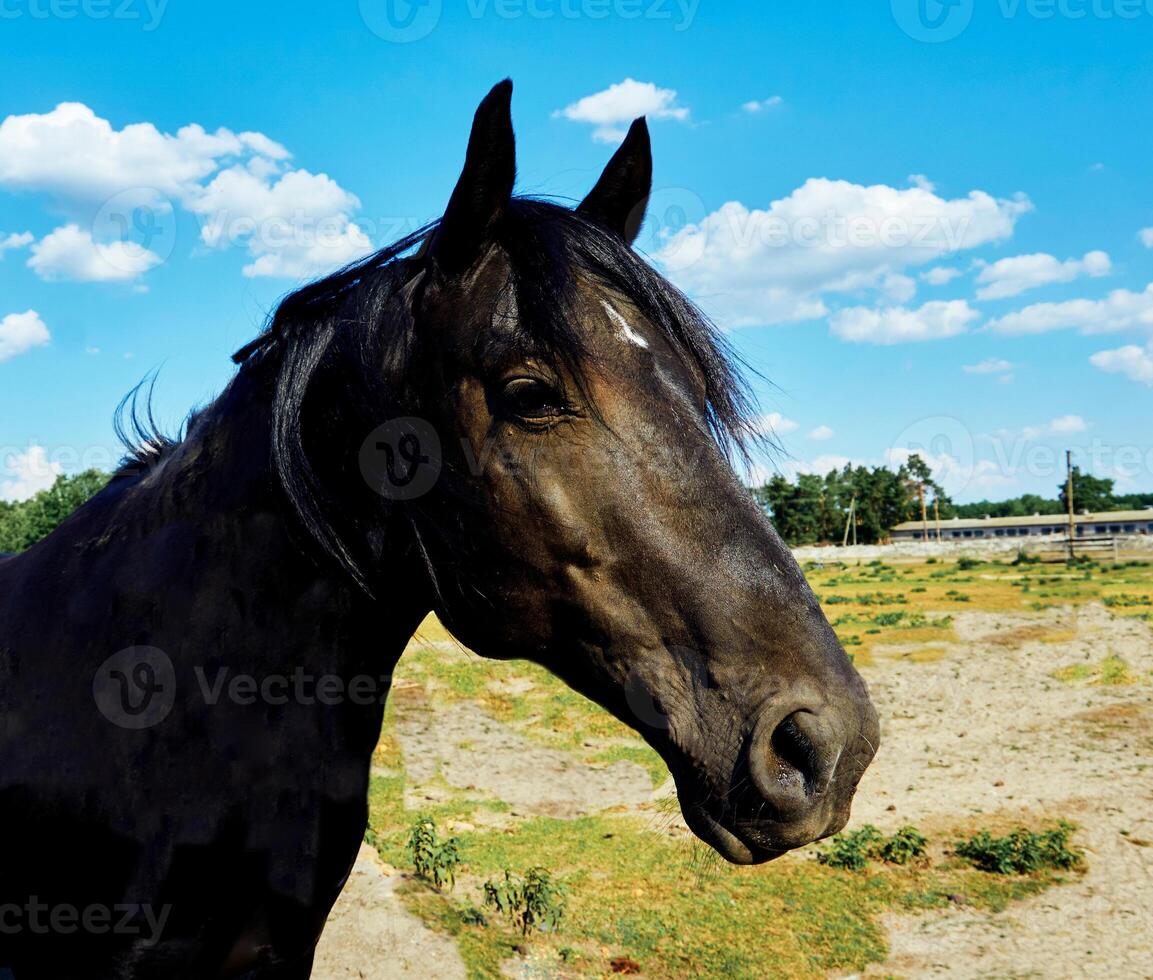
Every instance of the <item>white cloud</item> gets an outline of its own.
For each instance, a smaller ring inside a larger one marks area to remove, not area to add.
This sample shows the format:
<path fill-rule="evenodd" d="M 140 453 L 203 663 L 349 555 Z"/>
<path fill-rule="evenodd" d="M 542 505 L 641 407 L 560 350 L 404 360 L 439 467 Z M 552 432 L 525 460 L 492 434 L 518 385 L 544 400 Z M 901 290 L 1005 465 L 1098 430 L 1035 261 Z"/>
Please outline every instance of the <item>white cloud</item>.
<path fill-rule="evenodd" d="M 936 286 L 940 286 L 945 285 L 958 278 L 964 274 L 962 270 L 952 267 L 938 266 L 921 273 L 921 279 L 931 285 Z"/>
<path fill-rule="evenodd" d="M 350 216 L 360 208 L 360 201 L 325 174 L 315 175 L 301 169 L 279 175 L 255 173 L 249 168 L 237 166 L 224 170 L 188 202 L 188 209 L 204 218 L 200 237 L 207 246 L 216 249 L 244 243 L 253 259 L 243 270 L 246 276 L 276 276 L 302 278 L 329 272 L 372 251 L 372 243 Z"/>
<path fill-rule="evenodd" d="M 1014 486 L 1016 477 L 995 460 L 971 458 L 966 454 L 958 455 L 945 451 L 934 453 L 921 448 L 913 449 L 898 446 L 885 451 L 885 464 L 894 471 L 907 462 L 912 455 L 918 455 L 929 466 L 934 481 L 943 488 L 948 495 L 955 497 L 964 494 L 985 495 L 989 493 L 1003 491 Z"/>
<path fill-rule="evenodd" d="M 1102 351 L 1094 354 L 1088 359 L 1092 365 L 1105 372 L 1121 374 L 1131 380 L 1153 387 L 1153 341 L 1144 347 L 1131 345 L 1115 349 Z"/>
<path fill-rule="evenodd" d="M 0 480 L 0 500 L 19 501 L 27 499 L 39 492 L 50 488 L 62 472 L 61 464 L 57 462 L 49 462 L 44 447 L 32 445 L 24 453 L 12 453 L 0 462 L 11 475 L 9 478 Z"/>
<path fill-rule="evenodd" d="M 778 412 L 770 412 L 760 417 L 755 424 L 755 428 L 759 433 L 770 436 L 784 435 L 795 431 L 799 428 L 799 423 L 782 415 Z"/>
<path fill-rule="evenodd" d="M 981 315 L 963 300 L 928 302 L 916 310 L 900 307 L 873 309 L 858 307 L 844 309 L 834 313 L 830 319 L 831 333 L 848 342 L 884 345 L 942 339 L 965 333 L 970 324 Z"/>
<path fill-rule="evenodd" d="M 766 209 L 750 209 L 740 202 L 729 202 L 710 215 L 667 236 L 655 256 L 670 275 L 728 327 L 817 319 L 828 312 L 823 296 L 832 293 L 857 293 L 895 283 L 909 289 L 904 279 L 892 279 L 907 270 L 1011 235 L 1018 218 L 1032 208 L 1027 199 L 999 200 L 980 190 L 960 199 L 944 199 L 922 185 L 902 189 L 881 185 L 866 186 L 816 177 Z"/>
<path fill-rule="evenodd" d="M 162 262 L 160 257 L 130 241 L 96 242 L 89 231 L 80 228 L 74 224 L 69 224 L 55 230 L 32 246 L 32 255 L 26 264 L 44 281 L 123 282 L 134 280 Z"/>
<path fill-rule="evenodd" d="M 1139 237 L 1143 245 L 1147 248 L 1153 248 L 1153 227 L 1149 227 L 1141 230 Z"/>
<path fill-rule="evenodd" d="M 4 316 L 0 323 L 0 363 L 10 360 L 36 347 L 46 345 L 50 340 L 49 330 L 35 310 L 29 310 L 23 313 L 14 313 Z"/>
<path fill-rule="evenodd" d="M 29 232 L 23 233 L 12 233 L 5 236 L 0 232 L 0 260 L 6 251 L 24 248 L 34 240 L 34 236 Z"/>
<path fill-rule="evenodd" d="M 775 95 L 768 98 L 750 101 L 743 103 L 741 107 L 744 112 L 754 114 L 762 111 L 780 106 L 784 100 L 780 95 Z"/>
<path fill-rule="evenodd" d="M 835 434 L 833 429 L 826 425 L 821 425 L 808 432 L 808 438 L 815 441 L 826 441 L 832 438 Z"/>
<path fill-rule="evenodd" d="M 1048 428 L 1049 432 L 1053 434 L 1069 434 L 1085 432 L 1089 427 L 1087 422 L 1080 415 L 1066 415 L 1055 419 L 1050 422 Z"/>
<path fill-rule="evenodd" d="M 1096 334 L 1135 329 L 1153 329 L 1153 282 L 1141 294 L 1123 289 L 1115 290 L 1102 300 L 1077 299 L 1063 302 L 1034 304 L 1021 310 L 989 321 L 988 328 L 1004 334 L 1036 334 L 1065 329 L 1076 329 L 1085 334 Z"/>
<path fill-rule="evenodd" d="M 1078 434 L 1088 431 L 1090 425 L 1079 415 L 1072 414 L 1055 418 L 1048 422 L 1038 426 L 1028 426 L 1021 430 L 1021 435 L 1024 439 L 1033 440 L 1045 437 Z M 1003 431 L 1002 436 L 1007 436 L 1013 433 Z"/>
<path fill-rule="evenodd" d="M 917 289 L 916 280 L 903 274 L 893 273 L 886 276 L 880 285 L 881 291 L 887 301 L 897 304 L 904 304 L 912 301 L 916 294 Z"/>
<path fill-rule="evenodd" d="M 863 461 L 840 455 L 832 454 L 824 454 L 816 457 L 810 461 L 801 461 L 794 464 L 791 468 L 797 473 L 805 473 L 817 475 L 825 475 L 834 470 L 841 471 L 848 465 L 858 466 L 865 465 Z"/>
<path fill-rule="evenodd" d="M 1017 295 L 1027 290 L 1054 283 L 1070 282 L 1083 276 L 1100 277 L 1111 274 L 1112 264 L 1109 255 L 1102 251 L 1090 251 L 1081 259 L 1070 259 L 1062 262 L 1046 252 L 1006 258 L 984 267 L 976 279 L 979 285 L 977 293 L 978 299 L 1001 299 Z"/>
<path fill-rule="evenodd" d="M 7 117 L 0 124 L 0 188 L 46 193 L 75 220 L 34 246 L 33 267 L 43 278 L 91 281 L 121 281 L 136 278 L 161 261 L 154 252 L 130 242 L 105 241 L 120 233 L 115 219 L 135 207 L 148 206 L 168 215 L 176 205 L 195 213 L 202 222 L 202 240 L 214 248 L 240 244 L 252 259 L 244 268 L 245 275 L 302 278 L 330 271 L 372 250 L 372 244 L 353 219 L 361 203 L 328 176 L 288 167 L 289 150 L 263 134 L 189 125 L 170 135 L 145 122 L 117 128 L 81 103 L 63 103 L 49 113 Z M 116 214 L 106 215 L 112 201 Z"/>
<path fill-rule="evenodd" d="M 98 202 L 129 189 L 147 189 L 151 195 L 182 198 L 219 167 L 221 160 L 255 153 L 276 160 L 288 159 L 288 150 L 259 133 L 238 133 L 222 128 L 210 133 L 198 125 L 184 126 L 174 135 L 163 133 L 150 123 L 130 124 L 119 130 L 81 103 L 62 103 L 47 114 L 10 115 L 0 123 L 0 186 L 12 189 L 46 192 L 66 201 Z"/>
<path fill-rule="evenodd" d="M 979 375 L 1002 374 L 1010 372 L 1014 369 L 1014 365 L 1009 361 L 998 358 L 988 358 L 976 364 L 964 365 L 961 369 L 966 373 Z"/>
<path fill-rule="evenodd" d="M 594 125 L 593 139 L 599 142 L 616 142 L 624 136 L 622 125 L 640 116 L 658 119 L 688 120 L 689 108 L 677 104 L 677 91 L 670 89 L 663 89 L 650 82 L 640 82 L 630 77 L 601 91 L 585 97 L 553 113 L 554 117 L 561 117 L 574 121 Z"/>

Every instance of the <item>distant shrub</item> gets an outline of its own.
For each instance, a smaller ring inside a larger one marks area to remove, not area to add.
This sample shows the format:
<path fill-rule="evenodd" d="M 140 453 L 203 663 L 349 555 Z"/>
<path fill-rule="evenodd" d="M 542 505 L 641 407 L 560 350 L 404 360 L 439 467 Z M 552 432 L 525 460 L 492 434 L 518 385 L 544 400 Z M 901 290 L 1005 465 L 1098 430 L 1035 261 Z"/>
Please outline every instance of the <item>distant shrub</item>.
<path fill-rule="evenodd" d="M 455 872 L 460 863 L 459 842 L 455 836 L 440 842 L 435 821 L 428 817 L 421 817 L 411 828 L 408 844 L 408 849 L 412 858 L 416 874 L 440 889 L 447 884 L 450 889 L 455 885 Z"/>
<path fill-rule="evenodd" d="M 556 930 L 565 912 L 569 887 L 554 879 L 551 872 L 542 867 L 529 868 L 522 878 L 505 869 L 503 880 L 489 880 L 484 885 L 484 902 L 509 918 L 524 936 L 533 929 Z"/>
<path fill-rule="evenodd" d="M 1035 833 L 1021 827 L 1005 836 L 997 837 L 984 830 L 965 841 L 958 842 L 955 848 L 956 855 L 966 860 L 982 871 L 999 874 L 1028 874 L 1047 869 L 1069 870 L 1078 866 L 1083 862 L 1083 853 L 1069 845 L 1074 826 L 1064 821 L 1047 830 Z"/>
<path fill-rule="evenodd" d="M 970 571 L 984 564 L 981 560 L 969 557 L 960 557 L 957 563 L 957 566 L 960 571 Z"/>

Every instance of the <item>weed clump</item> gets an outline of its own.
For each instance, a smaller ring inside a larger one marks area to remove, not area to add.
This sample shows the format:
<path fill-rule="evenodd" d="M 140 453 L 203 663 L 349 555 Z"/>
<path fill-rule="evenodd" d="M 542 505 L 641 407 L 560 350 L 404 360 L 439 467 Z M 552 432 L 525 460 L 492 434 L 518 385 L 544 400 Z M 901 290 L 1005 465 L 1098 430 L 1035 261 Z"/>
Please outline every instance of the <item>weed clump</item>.
<path fill-rule="evenodd" d="M 459 841 L 455 836 L 440 842 L 435 821 L 428 817 L 420 817 L 411 829 L 408 844 L 408 849 L 413 861 L 416 875 L 441 889 L 447 884 L 450 889 L 455 885 L 455 872 L 460 863 Z"/>
<path fill-rule="evenodd" d="M 862 827 L 858 830 L 838 835 L 831 840 L 828 848 L 817 855 L 818 862 L 834 868 L 852 871 L 863 871 L 871 860 L 898 865 L 906 865 L 925 857 L 927 839 L 911 826 L 904 826 L 891 836 L 887 837 L 876 827 L 870 824 Z"/>
<path fill-rule="evenodd" d="M 567 903 L 568 887 L 554 878 L 551 872 L 542 867 L 533 867 L 520 877 L 505 868 L 503 880 L 489 880 L 484 885 L 484 902 L 509 918 L 524 936 L 534 929 L 555 931 L 564 915 Z"/>
<path fill-rule="evenodd" d="M 992 873 L 1006 875 L 1012 874 L 1025 875 L 1048 869 L 1067 870 L 1081 866 L 1084 854 L 1070 844 L 1070 838 L 1075 826 L 1063 821 L 1048 830 L 1033 832 L 1021 827 L 1002 837 L 994 836 L 987 831 L 982 831 L 966 840 L 957 843 L 954 853 L 980 870 Z"/>

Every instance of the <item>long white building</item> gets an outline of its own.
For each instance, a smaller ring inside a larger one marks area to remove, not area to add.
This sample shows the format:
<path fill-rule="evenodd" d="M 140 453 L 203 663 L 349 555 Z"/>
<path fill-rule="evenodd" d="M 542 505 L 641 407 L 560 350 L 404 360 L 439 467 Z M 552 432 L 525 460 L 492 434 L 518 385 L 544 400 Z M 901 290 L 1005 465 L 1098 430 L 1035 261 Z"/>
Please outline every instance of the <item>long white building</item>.
<path fill-rule="evenodd" d="M 1024 537 L 1047 535 L 1067 535 L 1068 517 L 1064 515 L 1035 515 L 1027 517 L 1016 517 L 942 520 L 939 524 L 930 517 L 927 525 L 920 520 L 905 522 L 892 529 L 892 540 L 924 540 L 927 532 L 929 540 L 937 541 L 939 528 L 941 541 L 955 540 Z M 1117 511 L 1075 515 L 1076 533 L 1080 536 L 1153 534 L 1153 509 L 1132 511 Z"/>

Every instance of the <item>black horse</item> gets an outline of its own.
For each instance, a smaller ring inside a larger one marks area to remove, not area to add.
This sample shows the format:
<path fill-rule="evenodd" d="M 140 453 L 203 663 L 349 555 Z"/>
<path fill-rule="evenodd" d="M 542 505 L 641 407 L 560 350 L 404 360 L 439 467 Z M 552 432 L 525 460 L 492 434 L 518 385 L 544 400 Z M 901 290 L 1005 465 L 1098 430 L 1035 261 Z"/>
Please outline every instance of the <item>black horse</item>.
<path fill-rule="evenodd" d="M 652 182 L 648 130 L 639 119 L 588 197 L 574 210 L 513 195 L 515 155 L 507 80 L 479 105 L 461 178 L 440 221 L 364 261 L 288 296 L 262 335 L 235 356 L 242 367 L 218 400 L 190 419 L 182 441 L 148 439 L 102 492 L 29 552 L 0 561 L 0 962 L 18 978 L 307 978 L 318 938 L 365 833 L 370 758 L 379 736 L 389 672 L 430 609 L 469 647 L 487 657 L 533 659 L 640 731 L 669 764 L 687 822 L 730 862 L 758 863 L 838 830 L 877 743 L 877 719 L 866 693 L 793 559 L 728 462 L 749 430 L 745 391 L 719 337 L 688 301 L 631 250 Z"/>

